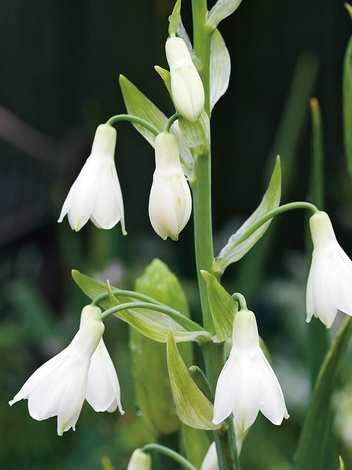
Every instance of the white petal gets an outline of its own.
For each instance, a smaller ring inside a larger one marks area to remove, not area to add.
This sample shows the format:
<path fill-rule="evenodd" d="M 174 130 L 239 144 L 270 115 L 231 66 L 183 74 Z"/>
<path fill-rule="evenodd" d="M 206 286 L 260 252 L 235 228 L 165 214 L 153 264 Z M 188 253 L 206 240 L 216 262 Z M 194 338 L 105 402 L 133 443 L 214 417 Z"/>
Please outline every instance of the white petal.
<path fill-rule="evenodd" d="M 262 352 L 261 353 L 260 364 L 258 368 L 258 374 L 260 378 L 260 410 L 274 425 L 280 425 L 284 417 L 288 419 L 288 414 L 286 409 L 285 402 L 281 387 L 275 374 Z"/>
<path fill-rule="evenodd" d="M 121 414 L 124 414 L 121 404 L 120 395 L 120 388 L 116 372 L 110 356 L 102 339 L 94 353 L 91 360 L 91 364 L 89 369 L 86 393 L 86 399 L 96 412 L 103 411 L 113 412 L 118 407 Z"/>
<path fill-rule="evenodd" d="M 58 368 L 66 358 L 66 349 L 62 351 L 62 352 L 55 356 L 44 364 L 32 374 L 12 400 L 9 402 L 11 406 L 12 405 L 22 399 L 25 399 L 48 377 L 55 374 Z"/>
<path fill-rule="evenodd" d="M 58 412 L 57 433 L 61 435 L 72 427 L 75 431 L 75 426 L 82 408 L 85 396 L 88 370 L 90 363 L 90 357 L 84 359 L 81 364 L 77 364 L 77 368 L 72 368 L 66 380 L 66 386 L 62 395 Z"/>
<path fill-rule="evenodd" d="M 236 363 L 236 367 L 234 371 L 234 385 L 232 391 L 232 405 L 234 418 L 243 432 L 252 425 L 256 418 L 259 411 L 259 403 L 260 393 L 258 380 L 257 361 L 255 357 L 242 357 L 237 359 Z"/>
<path fill-rule="evenodd" d="M 100 167 L 96 160 L 90 156 L 87 160 L 76 180 L 71 188 L 67 198 L 70 205 L 67 215 L 71 228 L 77 231 L 81 229 L 86 224 L 90 217 L 94 208 L 99 188 L 97 184 L 97 178 L 99 174 Z M 62 220 L 60 215 L 59 221 Z M 64 209 L 66 201 L 65 201 L 63 209 Z"/>
<path fill-rule="evenodd" d="M 231 414 L 232 410 L 232 399 L 231 397 L 233 389 L 233 359 L 230 354 L 229 358 L 225 364 L 219 376 L 216 387 L 214 404 L 213 417 L 213 424 L 219 424 L 224 420 Z"/>
<path fill-rule="evenodd" d="M 200 470 L 219 470 L 218 461 L 216 447 L 215 442 L 212 442 L 203 460 Z"/>
<path fill-rule="evenodd" d="M 100 227 L 106 229 L 110 229 L 116 225 L 121 220 L 122 231 L 125 233 L 124 222 L 124 215 L 122 195 L 120 186 L 115 166 L 113 164 L 104 166 L 101 171 L 97 196 L 91 218 Z"/>
<path fill-rule="evenodd" d="M 335 266 L 333 259 L 327 252 L 324 256 L 317 256 L 317 266 L 316 270 L 317 274 L 314 281 L 315 299 L 315 313 L 328 328 L 331 326 L 336 316 L 338 309 L 339 282 L 340 282 L 338 274 L 335 269 L 331 269 Z"/>
<path fill-rule="evenodd" d="M 335 275 L 339 277 L 338 291 L 338 301 L 337 305 L 338 309 L 347 314 L 352 316 L 352 262 L 343 250 L 341 249 L 336 260 L 336 265 L 333 267 L 339 272 Z"/>

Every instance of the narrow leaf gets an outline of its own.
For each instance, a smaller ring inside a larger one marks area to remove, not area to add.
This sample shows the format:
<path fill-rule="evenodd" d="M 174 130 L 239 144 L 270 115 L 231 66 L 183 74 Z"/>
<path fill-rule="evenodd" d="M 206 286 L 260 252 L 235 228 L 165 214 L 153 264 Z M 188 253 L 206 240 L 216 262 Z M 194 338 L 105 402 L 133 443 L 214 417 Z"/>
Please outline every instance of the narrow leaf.
<path fill-rule="evenodd" d="M 197 324 L 176 310 L 169 309 L 169 315 L 152 309 L 152 303 L 150 308 L 130 308 L 119 311 L 115 315 L 146 336 L 156 341 L 166 343 L 169 329 L 171 326 L 175 332 L 175 338 L 177 342 L 192 341 L 205 341 L 210 340 L 210 334 Z M 131 296 L 123 296 L 115 297 L 111 289 L 119 291 L 116 288 L 108 289 L 106 284 L 94 280 L 74 270 L 72 274 L 75 281 L 84 293 L 92 299 L 103 293 L 109 293 L 108 297 L 99 303 L 106 309 L 117 306 L 137 301 Z"/>
<path fill-rule="evenodd" d="M 168 32 L 170 37 L 176 36 L 181 37 L 186 44 L 189 50 L 192 51 L 192 45 L 188 35 L 184 27 L 181 16 L 181 0 L 177 0 L 172 13 L 169 18 L 169 28 Z"/>
<path fill-rule="evenodd" d="M 215 425 L 212 423 L 213 413 L 213 407 L 211 403 L 199 389 L 194 382 L 183 360 L 178 351 L 172 329 L 170 329 L 167 344 L 167 358 L 169 374 L 172 392 L 176 408 L 177 415 L 182 422 L 187 425 L 197 429 L 212 430 L 219 429 L 220 425 Z"/>
<path fill-rule="evenodd" d="M 210 27 L 215 29 L 221 21 L 232 14 L 239 6 L 242 0 L 218 0 L 216 3 L 208 13 L 207 25 Z"/>
<path fill-rule="evenodd" d="M 268 188 L 260 204 L 256 210 L 236 232 L 230 237 L 228 242 L 223 248 L 215 260 L 214 264 L 214 268 L 216 271 L 223 272 L 229 264 L 236 262 L 244 256 L 256 243 L 264 234 L 272 221 L 270 220 L 262 225 L 252 234 L 240 241 L 241 237 L 266 214 L 279 206 L 281 191 L 281 169 L 280 160 L 278 156 L 276 163 Z"/>
<path fill-rule="evenodd" d="M 182 424 L 181 430 L 182 440 L 183 445 L 185 450 L 185 454 L 190 463 L 197 468 L 201 468 L 202 463 L 210 445 L 210 441 L 206 431 L 198 429 Z"/>
<path fill-rule="evenodd" d="M 345 470 L 345 466 L 343 460 L 341 456 L 339 456 L 340 470 Z"/>
<path fill-rule="evenodd" d="M 227 340 L 232 334 L 234 316 L 237 312 L 237 303 L 218 281 L 213 275 L 202 269 L 201 273 L 206 282 L 208 299 L 211 312 L 213 319 L 216 335 L 216 342 L 222 342 Z"/>
<path fill-rule="evenodd" d="M 329 410 L 332 395 L 336 381 L 337 375 L 337 371 L 342 359 L 352 332 L 352 317 L 347 317 L 334 340 L 321 368 L 314 390 L 312 399 L 307 412 L 300 438 L 299 445 L 296 456 L 295 470 L 315 470 L 323 467 L 324 452 L 321 450 L 325 448 L 331 418 Z"/>
<path fill-rule="evenodd" d="M 129 114 L 142 118 L 155 126 L 158 130 L 162 131 L 167 121 L 166 117 L 143 93 L 124 76 L 120 75 L 119 81 L 126 108 Z M 154 147 L 155 135 L 144 127 L 137 124 L 133 124 L 134 126 L 150 144 Z"/>
<path fill-rule="evenodd" d="M 129 114 L 139 117 L 149 122 L 162 132 L 167 121 L 167 117 L 136 87 L 125 77 L 121 75 L 120 78 L 120 85 L 127 110 Z M 182 138 L 179 128 L 174 124 L 171 129 L 177 139 L 180 154 L 180 158 L 183 170 L 188 179 L 192 180 L 194 176 L 194 161 L 191 153 Z M 154 147 L 155 139 L 155 135 L 144 127 L 137 124 L 133 124 L 134 126 L 149 143 Z M 165 73 L 170 73 L 165 71 L 161 74 L 162 69 L 158 68 L 158 72 L 162 77 L 166 79 Z"/>
<path fill-rule="evenodd" d="M 212 109 L 216 103 L 227 90 L 229 83 L 231 68 L 231 62 L 229 53 L 225 43 L 219 31 L 216 29 L 212 35 L 210 49 L 210 104 Z"/>
<path fill-rule="evenodd" d="M 343 119 L 344 141 L 348 169 L 351 177 L 352 175 L 352 36 L 348 43 L 347 49 L 345 54 L 343 70 Z"/>

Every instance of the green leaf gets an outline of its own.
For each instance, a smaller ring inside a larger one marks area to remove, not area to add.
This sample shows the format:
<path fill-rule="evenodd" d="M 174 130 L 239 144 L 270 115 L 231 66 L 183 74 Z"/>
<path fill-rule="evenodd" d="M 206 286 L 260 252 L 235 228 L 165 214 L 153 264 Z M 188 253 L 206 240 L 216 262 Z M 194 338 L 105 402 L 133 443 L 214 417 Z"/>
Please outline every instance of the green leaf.
<path fill-rule="evenodd" d="M 344 60 L 343 73 L 343 118 L 344 140 L 345 149 L 347 161 L 348 169 L 351 177 L 352 175 L 352 36 L 348 43 L 346 51 Z"/>
<path fill-rule="evenodd" d="M 281 193 L 281 168 L 279 156 L 277 157 L 276 164 L 267 190 L 260 204 L 256 210 L 236 232 L 230 237 L 228 242 L 223 248 L 215 260 L 213 267 L 217 271 L 221 273 L 225 270 L 228 265 L 237 261 L 243 257 L 257 242 L 264 234 L 272 221 L 270 220 L 262 225 L 253 233 L 246 237 L 245 234 L 264 216 L 269 212 L 277 208 L 279 205 Z"/>
<path fill-rule="evenodd" d="M 158 74 L 159 74 L 163 81 L 167 89 L 170 96 L 171 97 L 172 96 L 171 87 L 171 79 L 170 72 L 167 70 L 159 66 L 155 66 L 154 68 Z"/>
<path fill-rule="evenodd" d="M 167 121 L 167 117 L 131 82 L 127 78 L 122 75 L 120 75 L 119 81 L 124 100 L 128 113 L 141 118 L 149 122 L 162 132 Z M 154 147 L 155 135 L 143 126 L 137 124 L 133 124 L 134 126 L 150 144 Z"/>
<path fill-rule="evenodd" d="M 216 3 L 208 13 L 207 25 L 210 27 L 215 29 L 221 21 L 232 14 L 239 6 L 242 0 L 218 0 Z"/>
<path fill-rule="evenodd" d="M 202 269 L 201 273 L 206 282 L 209 305 L 213 319 L 216 335 L 216 342 L 222 342 L 227 340 L 232 335 L 233 323 L 234 317 L 238 310 L 237 307 L 237 303 L 218 281 L 213 275 Z"/>
<path fill-rule="evenodd" d="M 132 370 L 134 385 L 138 407 L 141 411 L 141 418 L 152 431 L 155 438 L 161 435 L 176 433 L 182 424 L 176 414 L 171 389 L 167 365 L 165 344 L 155 342 L 137 332 L 134 328 L 130 328 L 129 335 L 129 340 Z M 170 271 L 166 264 L 155 258 L 146 268 L 142 276 L 137 279 L 135 285 L 136 292 L 150 296 L 170 307 L 183 312 L 188 316 L 188 307 L 185 294 L 180 283 L 175 274 Z M 187 364 L 192 364 L 192 343 L 183 343 L 179 346 L 181 354 Z"/>
<path fill-rule="evenodd" d="M 162 132 L 167 122 L 167 117 L 136 87 L 125 77 L 120 74 L 120 85 L 127 110 L 129 114 L 139 117 L 145 120 Z M 194 161 L 191 153 L 182 138 L 177 123 L 174 123 L 170 130 L 177 138 L 181 162 L 184 173 L 191 181 L 194 176 Z M 134 126 L 149 143 L 154 147 L 155 145 L 155 135 L 143 126 L 137 124 L 133 124 Z M 160 75 L 160 70 L 164 70 L 159 68 L 157 71 Z M 161 76 L 164 78 L 164 72 Z"/>
<path fill-rule="evenodd" d="M 182 442 L 185 450 L 185 454 L 190 463 L 197 468 L 201 468 L 202 463 L 211 443 L 206 431 L 198 429 L 182 424 L 181 432 L 182 438 Z"/>
<path fill-rule="evenodd" d="M 187 425 L 197 429 L 212 430 L 218 429 L 222 426 L 212 424 L 213 411 L 213 407 L 211 403 L 199 389 L 191 377 L 189 372 L 177 348 L 172 329 L 170 328 L 168 336 L 167 347 L 167 360 L 171 387 L 177 414 L 180 420 Z"/>
<path fill-rule="evenodd" d="M 178 311 L 168 308 L 168 314 L 153 309 L 153 304 L 151 304 L 151 309 L 132 307 L 117 312 L 115 315 L 127 323 L 141 333 L 155 341 L 166 343 L 169 329 L 171 326 L 175 332 L 175 338 L 177 342 L 192 341 L 196 341 L 201 342 L 210 340 L 210 334 L 197 324 Z M 124 304 L 137 303 L 135 298 L 131 296 L 123 296 L 115 297 L 111 289 L 107 285 L 92 279 L 74 270 L 72 274 L 75 281 L 84 293 L 92 299 L 104 293 L 109 293 L 108 297 L 100 302 L 100 305 L 106 309 Z M 120 289 L 112 288 L 118 291 Z"/>
<path fill-rule="evenodd" d="M 231 62 L 228 50 L 220 32 L 216 29 L 212 35 L 210 47 L 210 104 L 212 109 L 216 103 L 227 90 L 229 83 L 231 68 Z"/>
<path fill-rule="evenodd" d="M 336 381 L 338 367 L 342 359 L 352 332 L 352 317 L 347 317 L 334 340 L 321 368 L 314 390 L 311 402 L 308 409 L 300 438 L 299 445 L 296 455 L 295 470 L 315 470 L 323 467 L 324 451 L 326 442 L 331 418 L 330 413 L 330 404 L 332 395 Z"/>
<path fill-rule="evenodd" d="M 345 470 L 345 466 L 343 460 L 341 456 L 339 456 L 340 470 Z"/>
<path fill-rule="evenodd" d="M 344 5 L 348 12 L 351 18 L 352 21 L 352 6 L 346 2 L 345 4 L 344 2 Z"/>

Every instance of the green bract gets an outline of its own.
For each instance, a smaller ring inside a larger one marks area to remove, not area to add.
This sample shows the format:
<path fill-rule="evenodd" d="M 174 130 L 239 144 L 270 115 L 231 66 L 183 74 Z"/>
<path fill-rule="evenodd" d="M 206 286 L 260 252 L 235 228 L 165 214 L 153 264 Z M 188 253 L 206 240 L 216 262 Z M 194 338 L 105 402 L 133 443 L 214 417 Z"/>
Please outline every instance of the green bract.
<path fill-rule="evenodd" d="M 281 167 L 279 157 L 277 157 L 276 164 L 267 190 L 260 204 L 256 210 L 236 232 L 230 237 L 228 242 L 219 253 L 214 262 L 214 270 L 222 273 L 228 265 L 237 261 L 243 257 L 256 243 L 263 235 L 270 225 L 271 220 L 263 224 L 251 234 L 247 234 L 255 224 L 269 212 L 277 208 L 279 205 L 281 193 Z"/>
<path fill-rule="evenodd" d="M 175 335 L 176 342 L 193 341 L 202 342 L 211 340 L 211 335 L 200 326 L 181 313 L 159 303 L 154 304 L 150 302 L 150 308 L 147 308 L 147 302 L 137 302 L 133 296 L 117 296 L 119 290 L 102 283 L 94 280 L 74 270 L 72 276 L 83 292 L 92 299 L 106 292 L 109 297 L 99 302 L 104 308 L 121 307 L 120 309 L 114 309 L 114 315 L 123 320 L 142 334 L 158 342 L 167 342 L 168 331 L 170 327 L 174 329 Z M 162 310 L 167 311 L 167 314 L 156 310 L 159 306 Z M 116 293 L 112 291 L 116 289 Z"/>
<path fill-rule="evenodd" d="M 197 429 L 212 430 L 218 429 L 222 426 L 212 424 L 213 411 L 213 407 L 211 403 L 199 389 L 196 385 L 191 377 L 189 372 L 177 349 L 175 339 L 171 328 L 169 331 L 167 346 L 167 360 L 170 380 L 172 392 L 176 408 L 177 415 L 182 422 Z"/>
<path fill-rule="evenodd" d="M 154 127 L 162 132 L 167 122 L 167 117 L 134 85 L 127 78 L 121 75 L 119 81 L 124 100 L 128 113 L 141 118 L 152 124 Z M 192 179 L 194 175 L 194 163 L 192 155 L 190 151 L 186 146 L 175 124 L 171 128 L 171 132 L 175 134 L 178 142 L 181 163 L 185 174 L 189 179 Z M 149 143 L 154 147 L 156 136 L 144 127 L 138 124 L 133 124 L 134 126 Z"/>
<path fill-rule="evenodd" d="M 216 29 L 212 35 L 210 47 L 210 105 L 212 109 L 216 103 L 227 90 L 229 83 L 231 68 L 231 63 L 230 56 L 225 43 L 220 32 Z"/>
<path fill-rule="evenodd" d="M 233 323 L 234 317 L 238 310 L 237 303 L 222 286 L 213 275 L 203 270 L 201 272 L 206 282 L 207 286 L 208 299 L 213 319 L 216 335 L 216 339 L 213 341 L 220 342 L 225 341 L 232 336 Z"/>
<path fill-rule="evenodd" d="M 216 4 L 211 9 L 208 14 L 207 24 L 209 27 L 216 28 L 219 23 L 224 19 L 232 14 L 239 6 L 242 0 L 218 0 Z"/>

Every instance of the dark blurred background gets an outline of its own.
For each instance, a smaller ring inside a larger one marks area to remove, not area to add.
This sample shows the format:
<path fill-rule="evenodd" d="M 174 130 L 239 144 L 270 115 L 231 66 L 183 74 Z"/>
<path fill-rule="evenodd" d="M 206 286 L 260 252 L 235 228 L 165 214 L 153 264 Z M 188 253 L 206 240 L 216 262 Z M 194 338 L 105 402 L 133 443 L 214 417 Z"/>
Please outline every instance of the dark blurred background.
<path fill-rule="evenodd" d="M 161 257 L 181 277 L 192 294 L 194 279 L 192 225 L 188 224 L 177 243 L 158 239 L 149 222 L 147 204 L 154 164 L 153 149 L 128 123 L 119 123 L 116 160 L 125 206 L 127 237 L 122 237 L 119 225 L 109 232 L 98 231 L 90 222 L 77 234 L 72 232 L 66 219 L 60 226 L 56 222 L 67 192 L 88 155 L 96 127 L 111 116 L 126 111 L 118 83 L 119 74 L 123 74 L 168 115 L 174 113 L 166 89 L 152 66 L 157 64 L 167 68 L 164 47 L 173 0 L 55 0 L 14 0 L 0 3 L 0 181 L 2 203 L 0 207 L 0 334 L 1 426 L 0 462 L 3 469 L 99 468 L 102 455 L 111 455 L 117 468 L 125 468 L 130 450 L 147 440 L 145 432 L 135 425 L 133 396 L 126 393 L 127 422 L 115 417 L 98 418 L 87 410 L 82 420 L 89 424 L 87 431 L 79 420 L 77 433 L 56 438 L 54 420 L 38 424 L 28 418 L 25 402 L 10 408 L 6 405 L 32 371 L 69 341 L 77 326 L 79 312 L 85 301 L 69 276 L 72 268 L 128 288 L 133 287 L 133 280 L 155 256 Z M 213 212 L 215 240 L 220 248 L 243 217 L 247 217 L 259 203 L 278 154 L 289 163 L 284 173 L 284 201 L 307 198 L 311 143 L 309 97 L 317 96 L 322 110 L 325 147 L 325 205 L 331 213 L 339 238 L 351 249 L 351 186 L 346 174 L 342 128 L 342 73 L 343 57 L 351 31 L 351 22 L 341 0 L 268 0 L 244 0 L 236 13 L 222 22 L 220 28 L 232 58 L 232 72 L 229 90 L 214 108 L 212 124 L 213 165 Z M 286 236 L 278 236 L 262 277 L 283 276 L 295 269 L 291 254 L 303 249 L 303 214 L 282 218 Z M 124 382 L 123 393 L 132 388 L 128 367 L 126 341 L 127 329 L 122 325 L 117 334 L 112 327 L 107 335 Z M 183 17 L 186 28 L 191 33 L 190 7 L 184 0 Z M 237 266 L 229 269 L 226 280 L 231 286 L 239 276 Z M 99 443 L 97 452 L 84 450 L 93 443 Z M 256 287 L 254 283 L 248 290 L 249 296 Z"/>

